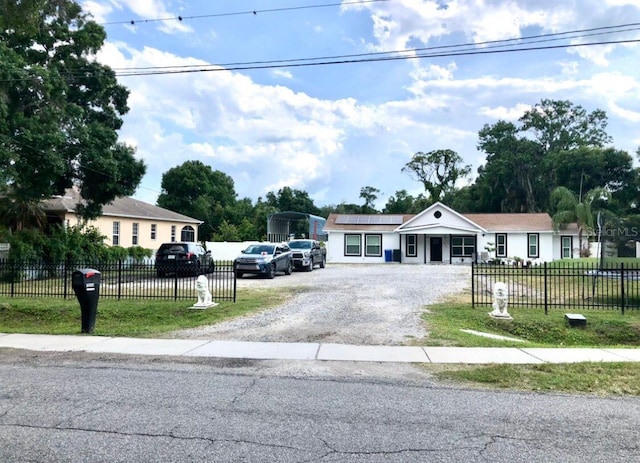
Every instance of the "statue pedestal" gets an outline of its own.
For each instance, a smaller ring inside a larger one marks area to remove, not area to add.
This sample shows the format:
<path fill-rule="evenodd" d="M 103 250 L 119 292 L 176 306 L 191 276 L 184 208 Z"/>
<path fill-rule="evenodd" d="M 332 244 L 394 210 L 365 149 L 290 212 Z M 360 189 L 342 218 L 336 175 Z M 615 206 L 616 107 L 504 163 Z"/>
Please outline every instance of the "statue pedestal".
<path fill-rule="evenodd" d="M 508 312 L 504 311 L 505 312 L 500 312 L 499 310 L 495 310 L 493 311 L 488 313 L 490 317 L 497 319 L 509 320 L 513 320 L 513 318 Z"/>
<path fill-rule="evenodd" d="M 189 309 L 205 310 L 206 309 L 210 307 L 214 307 L 218 305 L 218 303 L 211 302 L 209 303 L 197 303 L 190 307 Z"/>

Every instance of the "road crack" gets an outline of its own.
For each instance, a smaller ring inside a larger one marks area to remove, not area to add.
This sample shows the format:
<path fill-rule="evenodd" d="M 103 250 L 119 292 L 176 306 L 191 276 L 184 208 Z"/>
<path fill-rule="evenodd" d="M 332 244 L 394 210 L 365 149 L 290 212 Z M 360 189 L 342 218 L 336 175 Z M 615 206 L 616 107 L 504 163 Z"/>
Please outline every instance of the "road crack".
<path fill-rule="evenodd" d="M 240 439 L 218 438 L 214 438 L 199 436 L 183 436 L 175 434 L 175 428 L 167 433 L 149 433 L 129 432 L 72 427 L 46 426 L 11 423 L 0 424 L 0 429 L 13 427 L 17 428 L 59 431 L 63 431 L 84 432 L 94 434 L 110 435 L 128 437 L 136 437 L 157 438 L 172 439 L 186 441 L 200 441 L 208 444 L 225 443 L 252 445 L 260 447 L 292 450 L 299 451 L 306 450 L 301 448 L 292 446 L 256 441 Z"/>

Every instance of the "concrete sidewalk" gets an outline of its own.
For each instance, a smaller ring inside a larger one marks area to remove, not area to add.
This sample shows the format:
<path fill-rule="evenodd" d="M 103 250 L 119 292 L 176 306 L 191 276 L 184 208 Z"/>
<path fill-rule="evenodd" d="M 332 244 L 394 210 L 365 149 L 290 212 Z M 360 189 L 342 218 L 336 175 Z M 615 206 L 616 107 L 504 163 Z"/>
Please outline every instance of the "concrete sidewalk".
<path fill-rule="evenodd" d="M 0 334 L 0 348 L 24 349 L 33 351 L 80 352 L 166 356 L 256 359 L 337 361 L 422 363 L 445 364 L 527 364 L 593 362 L 640 362 L 640 349 L 555 348 L 474 348 L 452 347 L 382 346 L 364 346 L 318 343 L 289 343 L 162 339 L 108 337 L 85 335 L 74 336 L 62 335 Z"/>

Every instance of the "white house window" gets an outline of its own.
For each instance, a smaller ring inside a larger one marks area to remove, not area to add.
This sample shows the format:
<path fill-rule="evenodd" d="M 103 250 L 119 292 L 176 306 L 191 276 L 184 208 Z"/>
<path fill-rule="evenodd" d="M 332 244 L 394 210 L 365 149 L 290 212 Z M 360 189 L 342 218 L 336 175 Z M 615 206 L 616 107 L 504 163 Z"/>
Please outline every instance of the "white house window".
<path fill-rule="evenodd" d="M 132 245 L 134 246 L 138 245 L 139 224 L 140 223 L 133 223 L 132 226 Z"/>
<path fill-rule="evenodd" d="M 120 222 L 116 221 L 113 222 L 112 235 L 112 244 L 115 246 L 120 244 L 120 239 L 119 241 L 120 233 Z"/>
<path fill-rule="evenodd" d="M 417 257 L 417 235 L 407 235 L 406 238 L 406 249 L 407 257 Z"/>
<path fill-rule="evenodd" d="M 561 244 L 562 248 L 561 253 L 562 258 L 570 258 L 574 257 L 572 255 L 573 241 L 571 236 L 562 236 L 561 239 Z"/>
<path fill-rule="evenodd" d="M 539 235 L 537 234 L 528 234 L 528 257 L 532 258 L 536 258 L 539 257 Z"/>
<path fill-rule="evenodd" d="M 361 235 L 347 234 L 345 237 L 345 256 L 361 256 Z"/>
<path fill-rule="evenodd" d="M 365 256 L 369 256 L 376 257 L 382 256 L 382 235 L 365 235 Z"/>
<path fill-rule="evenodd" d="M 471 257 L 475 250 L 475 236 L 451 236 L 451 257 Z"/>
<path fill-rule="evenodd" d="M 157 232 L 157 224 L 151 224 L 151 228 L 150 239 L 152 240 L 156 240 Z"/>
<path fill-rule="evenodd" d="M 171 227 L 171 242 L 176 242 L 176 227 L 177 226 L 173 225 Z"/>
<path fill-rule="evenodd" d="M 189 226 L 184 226 L 181 232 L 181 241 L 194 242 L 195 240 L 195 231 L 193 227 Z"/>
<path fill-rule="evenodd" d="M 505 234 L 496 234 L 496 257 L 507 257 L 507 235 Z"/>

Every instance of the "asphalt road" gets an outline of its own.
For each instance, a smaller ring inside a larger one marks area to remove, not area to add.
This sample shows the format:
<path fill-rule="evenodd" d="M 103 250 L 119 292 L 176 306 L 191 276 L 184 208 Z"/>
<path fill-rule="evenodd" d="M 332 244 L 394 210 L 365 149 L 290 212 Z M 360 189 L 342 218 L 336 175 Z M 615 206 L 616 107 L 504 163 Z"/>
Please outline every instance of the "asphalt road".
<path fill-rule="evenodd" d="M 23 462 L 423 462 L 604 462 L 608 463 L 638 461 L 640 450 L 636 432 L 640 417 L 640 403 L 637 399 L 502 392 L 452 388 L 431 381 L 428 375 L 396 365 L 392 375 L 376 369 L 362 370 L 355 364 L 332 364 L 332 371 L 311 370 L 303 363 L 289 363 L 288 374 L 274 362 L 225 361 L 208 359 L 181 361 L 174 359 L 0 350 L 0 462 Z"/>

